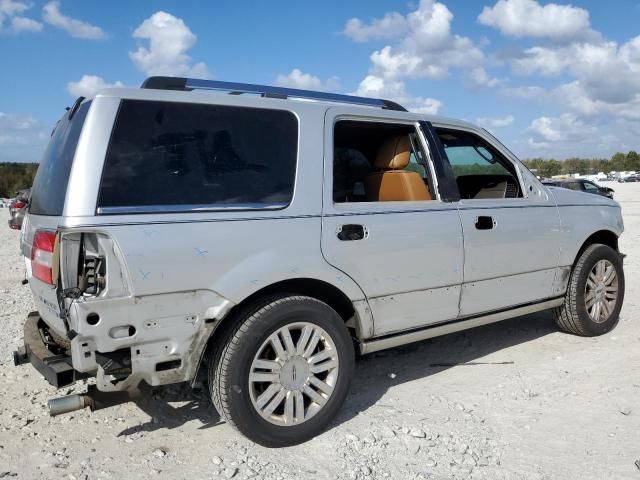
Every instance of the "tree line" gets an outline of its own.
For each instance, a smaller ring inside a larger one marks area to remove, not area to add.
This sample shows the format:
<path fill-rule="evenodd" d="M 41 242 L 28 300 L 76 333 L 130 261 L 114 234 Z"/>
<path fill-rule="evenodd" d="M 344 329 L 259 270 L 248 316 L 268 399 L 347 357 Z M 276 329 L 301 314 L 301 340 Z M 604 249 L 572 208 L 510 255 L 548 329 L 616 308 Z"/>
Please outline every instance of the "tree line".
<path fill-rule="evenodd" d="M 607 174 L 613 171 L 640 171 L 640 154 L 634 151 L 631 151 L 626 154 L 621 152 L 616 153 L 609 159 L 589 159 L 571 158 L 564 160 L 547 159 L 537 158 L 522 161 L 530 169 L 535 169 L 538 176 L 547 178 L 556 175 L 570 174 L 577 173 L 584 175 L 596 174 L 600 172 Z"/>
<path fill-rule="evenodd" d="M 9 198 L 13 197 L 17 191 L 31 187 L 39 164 L 31 163 L 0 163 L 0 197 Z"/>

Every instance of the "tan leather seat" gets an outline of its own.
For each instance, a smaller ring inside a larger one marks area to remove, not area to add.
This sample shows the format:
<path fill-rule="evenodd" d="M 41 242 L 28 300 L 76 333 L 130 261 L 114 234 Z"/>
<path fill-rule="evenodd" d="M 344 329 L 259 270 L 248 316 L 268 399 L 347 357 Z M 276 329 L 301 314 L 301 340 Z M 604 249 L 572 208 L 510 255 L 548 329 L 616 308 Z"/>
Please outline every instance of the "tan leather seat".
<path fill-rule="evenodd" d="M 428 188 L 420 174 L 416 172 L 404 170 L 410 162 L 411 144 L 408 134 L 388 139 L 379 149 L 374 165 L 376 171 L 366 176 L 364 182 L 368 201 L 408 201 L 431 200 L 432 198 Z"/>

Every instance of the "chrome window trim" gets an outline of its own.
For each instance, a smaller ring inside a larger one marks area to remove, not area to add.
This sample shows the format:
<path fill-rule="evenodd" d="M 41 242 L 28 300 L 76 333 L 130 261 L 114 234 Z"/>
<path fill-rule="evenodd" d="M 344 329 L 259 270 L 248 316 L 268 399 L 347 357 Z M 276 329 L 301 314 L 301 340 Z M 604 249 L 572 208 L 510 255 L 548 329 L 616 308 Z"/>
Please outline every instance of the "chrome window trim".
<path fill-rule="evenodd" d="M 430 193 L 434 196 L 433 200 L 436 200 L 442 202 L 442 198 L 440 193 L 440 189 L 438 177 L 436 173 L 433 154 L 431 151 L 429 144 L 427 140 L 419 122 L 416 122 L 415 125 L 416 131 L 423 150 L 426 154 L 429 170 L 430 175 L 432 180 L 435 191 Z"/>
<path fill-rule="evenodd" d="M 98 215 L 114 215 L 137 214 L 183 213 L 196 212 L 218 212 L 241 211 L 252 211 L 261 210 L 268 211 L 283 210 L 289 206 L 291 202 L 284 202 L 280 203 L 268 203 L 225 204 L 175 205 L 154 205 L 132 206 L 104 207 L 100 207 L 96 210 Z"/>

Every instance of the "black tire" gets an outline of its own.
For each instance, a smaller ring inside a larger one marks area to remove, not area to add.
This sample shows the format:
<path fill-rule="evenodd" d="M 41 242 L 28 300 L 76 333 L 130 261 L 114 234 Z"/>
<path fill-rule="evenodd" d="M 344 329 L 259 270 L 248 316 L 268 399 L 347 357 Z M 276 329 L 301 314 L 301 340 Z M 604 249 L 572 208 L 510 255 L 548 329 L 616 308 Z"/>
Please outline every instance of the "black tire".
<path fill-rule="evenodd" d="M 596 336 L 604 334 L 612 330 L 617 324 L 619 320 L 619 314 L 624 300 L 625 282 L 622 259 L 620 254 L 610 247 L 602 244 L 592 244 L 581 253 L 573 268 L 569 281 L 563 305 L 555 309 L 554 313 L 557 325 L 566 332 L 582 336 Z M 600 323 L 593 320 L 588 313 L 585 301 L 585 288 L 589 274 L 599 260 L 607 260 L 615 267 L 618 285 L 618 293 L 615 306 L 606 320 Z"/>
<path fill-rule="evenodd" d="M 343 320 L 330 306 L 314 298 L 301 296 L 270 297 L 244 311 L 217 354 L 211 357 L 209 365 L 209 385 L 211 398 L 219 414 L 232 426 L 252 441 L 266 447 L 282 447 L 302 443 L 320 434 L 339 411 L 348 393 L 354 369 L 354 350 L 351 338 Z M 331 337 L 338 355 L 339 371 L 333 390 L 326 403 L 315 415 L 300 424 L 287 426 L 276 425 L 264 419 L 253 405 L 249 388 L 249 375 L 254 358 L 265 341 L 275 332 L 285 326 L 302 320 L 317 325 Z"/>

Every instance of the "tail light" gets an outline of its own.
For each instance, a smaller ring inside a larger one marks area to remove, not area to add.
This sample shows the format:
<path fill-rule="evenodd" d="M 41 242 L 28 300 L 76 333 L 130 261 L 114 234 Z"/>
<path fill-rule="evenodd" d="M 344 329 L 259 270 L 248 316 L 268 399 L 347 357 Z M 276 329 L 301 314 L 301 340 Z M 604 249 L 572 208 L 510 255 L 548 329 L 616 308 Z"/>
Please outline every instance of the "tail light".
<path fill-rule="evenodd" d="M 10 208 L 17 209 L 21 209 L 25 207 L 26 205 L 26 203 L 21 201 L 14 201 L 10 206 Z"/>
<path fill-rule="evenodd" d="M 53 260 L 56 235 L 56 231 L 41 230 L 37 230 L 34 236 L 31 252 L 31 264 L 33 276 L 38 279 L 48 284 L 53 285 Z"/>

